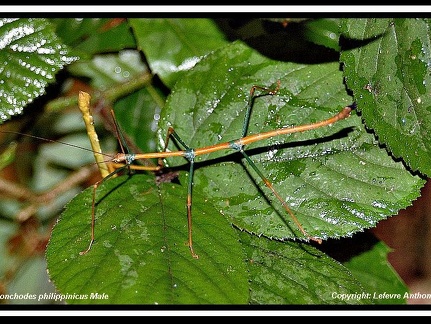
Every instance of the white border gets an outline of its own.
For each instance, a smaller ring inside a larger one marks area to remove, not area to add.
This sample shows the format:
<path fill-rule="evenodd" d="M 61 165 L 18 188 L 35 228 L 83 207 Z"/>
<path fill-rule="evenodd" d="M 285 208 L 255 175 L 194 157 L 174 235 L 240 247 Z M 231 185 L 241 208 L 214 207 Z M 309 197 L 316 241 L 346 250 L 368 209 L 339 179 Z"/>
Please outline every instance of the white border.
<path fill-rule="evenodd" d="M 387 5 L 340 5 L 264 5 L 258 6 L 254 5 L 207 5 L 203 6 L 187 5 L 84 5 L 64 5 L 60 6 L 50 5 L 18 5 L 13 6 L 3 5 L 0 8 L 0 13 L 53 13 L 70 12 L 93 13 L 104 13 L 108 12 L 121 13 L 158 13 L 162 12 L 171 13 L 185 12 L 192 13 L 197 12 L 234 13 L 278 13 L 282 12 L 303 13 L 326 13 L 349 12 L 372 13 L 431 13 L 431 5 L 401 5 L 397 6 Z"/>

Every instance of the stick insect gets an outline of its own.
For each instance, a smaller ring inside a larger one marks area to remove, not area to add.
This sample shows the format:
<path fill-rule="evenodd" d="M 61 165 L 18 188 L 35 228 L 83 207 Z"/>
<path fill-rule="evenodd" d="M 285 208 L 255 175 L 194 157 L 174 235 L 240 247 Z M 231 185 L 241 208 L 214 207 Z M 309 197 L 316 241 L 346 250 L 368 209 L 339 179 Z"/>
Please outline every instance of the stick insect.
<path fill-rule="evenodd" d="M 194 259 L 199 257 L 193 247 L 192 222 L 192 193 L 195 157 L 207 154 L 222 150 L 230 150 L 239 152 L 246 161 L 260 178 L 264 184 L 272 193 L 282 205 L 285 211 L 289 214 L 293 221 L 301 232 L 307 239 L 318 243 L 322 243 L 322 239 L 312 236 L 308 234 L 286 202 L 281 196 L 259 168 L 255 164 L 245 150 L 246 145 L 277 136 L 307 131 L 327 126 L 344 119 L 348 117 L 355 106 L 353 105 L 344 107 L 339 113 L 325 120 L 309 124 L 290 127 L 281 128 L 257 134 L 247 135 L 248 128 L 254 99 L 258 90 L 260 96 L 265 95 L 276 95 L 280 87 L 280 81 L 278 81 L 276 87 L 272 88 L 255 85 L 251 87 L 245 112 L 241 136 L 237 139 L 213 145 L 197 148 L 192 148 L 187 145 L 176 132 L 172 126 L 168 128 L 164 144 L 163 151 L 150 153 L 134 154 L 126 151 L 127 146 L 112 109 L 111 112 L 119 139 L 122 152 L 117 154 L 112 160 L 114 170 L 101 180 L 93 185 L 92 209 L 91 214 L 91 237 L 90 242 L 86 250 L 81 251 L 79 255 L 84 255 L 90 251 L 95 240 L 95 212 L 96 192 L 98 187 L 102 182 L 107 180 L 126 168 L 130 171 L 137 170 L 158 171 L 164 168 L 164 164 L 163 159 L 171 157 L 183 157 L 189 162 L 189 169 L 187 185 L 187 197 L 186 201 L 187 213 L 188 237 L 187 244 Z M 151 166 L 145 166 L 133 164 L 134 161 L 143 159 L 158 159 L 157 165 Z M 167 151 L 168 145 L 172 139 L 178 146 L 183 148 L 175 151 Z"/>

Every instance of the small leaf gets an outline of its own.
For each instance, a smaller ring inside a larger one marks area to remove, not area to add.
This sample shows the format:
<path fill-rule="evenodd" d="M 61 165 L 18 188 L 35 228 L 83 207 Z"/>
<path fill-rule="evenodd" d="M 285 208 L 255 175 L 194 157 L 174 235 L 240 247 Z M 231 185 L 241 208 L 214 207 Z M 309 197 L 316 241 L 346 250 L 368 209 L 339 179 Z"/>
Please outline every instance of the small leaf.
<path fill-rule="evenodd" d="M 154 178 L 144 175 L 135 175 L 131 177 L 122 176 L 104 182 L 97 192 L 97 210 L 95 232 L 96 239 L 90 251 L 84 255 L 79 255 L 80 251 L 86 249 L 90 238 L 90 219 L 92 195 L 92 187 L 86 190 L 70 202 L 53 230 L 47 249 L 46 256 L 50 278 L 62 294 L 72 296 L 65 302 L 84 304 L 94 303 L 121 304 L 243 304 L 248 302 L 248 277 L 246 272 L 243 252 L 238 239 L 238 233 L 231 226 L 226 218 L 221 215 L 197 193 L 194 196 L 193 238 L 195 252 L 199 254 L 200 259 L 194 259 L 185 243 L 187 238 L 186 199 L 184 187 L 169 183 L 162 183 L 159 188 L 154 183 Z M 97 299 L 95 294 L 108 298 Z"/>
<path fill-rule="evenodd" d="M 65 43 L 72 47 L 73 47 L 82 42 L 87 42 L 91 38 L 99 34 L 93 31 L 103 29 L 103 26 L 109 24 L 110 18 L 93 18 L 89 19 L 83 18 L 53 18 L 49 20 L 56 26 L 56 32 L 58 36 L 62 38 Z"/>
<path fill-rule="evenodd" d="M 430 19 L 397 18 L 391 19 L 355 19 L 344 20 L 344 31 L 347 37 L 353 37 L 362 41 L 355 40 L 357 47 L 342 52 L 341 60 L 344 64 L 344 71 L 348 87 L 353 90 L 355 100 L 367 127 L 374 131 L 380 143 L 384 144 L 391 153 L 397 158 L 402 158 L 413 171 L 417 171 L 429 176 L 431 172 L 431 143 L 428 139 L 431 114 L 431 60 Z"/>
<path fill-rule="evenodd" d="M 382 242 L 380 242 L 374 246 L 372 250 L 365 252 L 345 263 L 346 266 L 370 293 L 366 298 L 373 300 L 375 304 L 406 304 L 406 293 L 408 296 L 408 289 L 401 280 L 387 260 L 387 256 L 390 249 Z"/>
<path fill-rule="evenodd" d="M 2 18 L 0 22 L 0 68 L 2 82 L 0 85 L 0 123 L 15 115 L 21 114 L 25 106 L 44 93 L 47 85 L 54 82 L 56 73 L 64 67 L 77 59 L 76 57 L 69 56 L 67 47 L 60 41 L 54 32 L 52 27 L 47 20 L 42 18 L 32 19 L 24 19 Z"/>
<path fill-rule="evenodd" d="M 305 30 L 304 35 L 306 39 L 320 45 L 322 45 L 335 50 L 338 51 L 340 50 L 339 41 L 339 28 L 337 19 L 316 19 L 305 23 Z"/>
<path fill-rule="evenodd" d="M 131 32 L 129 24 L 125 18 L 93 18 L 89 19 L 77 18 L 58 18 L 50 20 L 57 24 L 56 32 L 63 40 L 68 45 L 73 49 L 74 53 L 78 53 L 82 59 L 91 59 L 92 55 L 96 54 L 119 51 L 136 47 L 135 41 Z"/>

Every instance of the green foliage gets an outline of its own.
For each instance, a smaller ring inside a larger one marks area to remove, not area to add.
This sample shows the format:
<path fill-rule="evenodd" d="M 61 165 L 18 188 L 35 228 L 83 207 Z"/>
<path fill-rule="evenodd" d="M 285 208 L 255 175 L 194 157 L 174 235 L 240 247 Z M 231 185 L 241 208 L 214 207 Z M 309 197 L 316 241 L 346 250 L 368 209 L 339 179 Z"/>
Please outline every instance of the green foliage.
<path fill-rule="evenodd" d="M 245 146 L 247 153 L 288 204 L 307 232 L 324 240 L 349 238 L 370 228 L 408 206 L 419 196 L 424 177 L 430 175 L 429 144 L 425 139 L 429 126 L 429 68 L 428 19 L 316 19 L 292 21 L 287 24 L 303 31 L 305 50 L 310 44 L 326 53 L 338 52 L 340 60 L 317 56 L 308 62 L 303 57 L 277 58 L 278 47 L 263 50 L 247 38 L 235 40 L 222 29 L 215 19 L 125 19 L 110 27 L 110 19 L 45 19 L 4 21 L 0 33 L 5 36 L 14 25 L 39 27 L 32 39 L 40 43 L 42 38 L 54 43 L 51 55 L 52 75 L 62 69 L 71 78 L 78 78 L 91 88 L 98 101 L 112 106 L 133 150 L 150 151 L 163 150 L 167 129 L 172 126 L 188 147 L 199 148 L 240 138 L 251 87 L 255 85 L 273 88 L 281 81 L 277 94 L 257 96 L 254 100 L 248 134 L 313 123 L 332 116 L 355 101 L 358 108 L 347 119 L 316 130 L 275 137 Z M 387 261 L 388 248 L 381 242 L 357 256 L 344 247 L 350 261 L 339 261 L 317 245 L 308 243 L 291 218 L 264 184 L 253 168 L 232 149 L 196 157 L 192 201 L 193 243 L 199 259 L 194 259 L 185 243 L 188 239 L 186 209 L 189 163 L 180 157 L 166 159 L 167 176 L 178 173 L 178 179 L 166 179 L 148 173 L 112 178 L 102 182 L 96 193 L 95 243 L 86 255 L 78 255 L 90 243 L 92 187 L 84 190 L 68 203 L 53 229 L 46 251 L 48 274 L 59 293 L 70 296 L 65 302 L 72 304 L 112 303 L 129 304 L 390 304 L 405 303 L 405 298 L 373 298 L 374 294 L 387 291 L 403 296 L 407 289 Z M 30 77 L 38 87 L 30 99 L 41 95 L 52 78 L 44 80 L 34 71 L 43 67 L 41 55 L 35 51 L 28 54 L 30 65 L 20 67 L 15 77 L 0 85 L 1 91 L 25 108 L 29 92 L 18 80 Z M 18 57 L 16 50 L 24 38 L 3 46 L 0 55 Z M 268 24 L 278 31 L 284 24 L 269 20 Z M 3 111 L 4 120 L 11 119 L 10 107 Z M 179 150 L 171 140 L 168 150 Z M 283 37 L 289 39 L 289 28 L 285 29 Z"/>
<path fill-rule="evenodd" d="M 342 52 L 341 59 L 343 63 L 348 87 L 354 92 L 358 107 L 368 128 L 373 130 L 381 143 L 387 146 L 388 150 L 397 158 L 401 158 L 414 171 L 418 171 L 429 176 L 431 172 L 431 148 L 428 139 L 431 114 L 430 84 L 431 76 L 429 72 L 430 54 L 431 49 L 429 45 L 430 35 L 429 31 L 430 19 L 380 19 L 377 24 L 364 18 L 354 21 L 346 20 L 343 29 L 346 33 L 346 37 L 356 38 L 363 45 Z"/>
<path fill-rule="evenodd" d="M 64 67 L 78 58 L 68 54 L 67 47 L 63 44 L 55 33 L 49 21 L 45 19 L 16 19 L 2 18 L 0 21 L 0 27 L 1 51 L 0 51 L 2 83 L 0 90 L 0 120 L 4 121 L 8 119 L 13 115 L 20 114 L 25 106 L 44 93 L 47 85 L 55 81 L 55 75 Z"/>
<path fill-rule="evenodd" d="M 238 235 L 223 216 L 201 197 L 196 195 L 196 211 L 200 216 L 195 228 L 196 241 L 195 245 L 201 257 L 197 262 L 192 258 L 186 245 L 187 229 L 184 214 L 184 198 L 184 192 L 181 186 L 164 183 L 158 187 L 154 184 L 154 179 L 146 175 L 138 175 L 131 177 L 119 177 L 106 183 L 97 194 L 102 201 L 109 197 L 110 205 L 98 203 L 97 232 L 97 247 L 103 246 L 107 249 L 96 248 L 82 257 L 75 252 L 86 249 L 89 241 L 89 223 L 82 220 L 83 213 L 89 221 L 89 212 L 92 199 L 91 188 L 71 202 L 62 216 L 65 221 L 61 221 L 56 227 L 56 235 L 52 237 L 47 254 L 50 272 L 56 286 L 62 287 L 62 293 L 90 295 L 97 292 L 107 294 L 110 298 L 102 301 L 87 299 L 77 301 L 81 303 L 103 302 L 108 303 L 191 304 L 201 303 L 244 304 L 248 298 L 247 275 L 241 247 L 238 243 Z"/>
<path fill-rule="evenodd" d="M 138 47 L 144 53 L 153 73 L 158 75 L 168 87 L 172 87 L 185 71 L 189 70 L 203 56 L 212 50 L 224 45 L 228 44 L 223 33 L 219 30 L 214 22 L 209 19 L 146 19 L 130 19 L 130 25 L 133 29 L 137 41 Z"/>
<path fill-rule="evenodd" d="M 379 300 L 379 304 L 401 304 L 405 303 L 406 299 L 405 289 L 404 285 L 400 282 L 399 277 L 391 268 L 387 266 L 386 256 L 390 249 L 381 242 L 379 242 L 369 251 L 365 252 L 360 255 L 353 258 L 345 264 L 345 265 L 364 286 L 369 291 L 373 292 L 372 297 Z M 373 267 L 368 266 L 373 263 Z"/>

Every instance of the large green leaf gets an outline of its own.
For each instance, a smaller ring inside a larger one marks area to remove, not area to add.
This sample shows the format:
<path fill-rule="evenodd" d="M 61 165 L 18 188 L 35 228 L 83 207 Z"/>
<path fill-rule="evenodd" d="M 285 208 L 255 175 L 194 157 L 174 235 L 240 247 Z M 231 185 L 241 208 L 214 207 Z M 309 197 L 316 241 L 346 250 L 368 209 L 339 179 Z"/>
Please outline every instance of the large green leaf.
<path fill-rule="evenodd" d="M 153 73 L 159 76 L 166 86 L 171 87 L 182 75 L 186 71 L 193 67 L 200 58 L 209 52 L 228 43 L 225 37 L 211 19 L 195 18 L 188 19 L 184 18 L 180 19 L 138 18 L 134 18 L 129 20 L 135 34 L 138 46 L 144 53 L 146 58 Z"/>
<path fill-rule="evenodd" d="M 136 175 L 129 178 L 125 176 L 107 181 L 99 188 L 95 234 L 96 240 L 91 250 L 83 257 L 78 253 L 86 248 L 90 238 L 90 220 L 92 193 L 91 187 L 69 203 L 59 222 L 55 225 L 46 253 L 50 278 L 62 294 L 85 295 L 85 299 L 73 298 L 65 301 L 69 303 L 192 304 L 242 304 L 248 302 L 248 277 L 245 268 L 244 257 L 237 233 L 231 226 L 228 220 L 197 194 L 194 198 L 197 204 L 194 208 L 196 215 L 193 228 L 194 238 L 194 248 L 201 258 L 194 259 L 185 243 L 187 239 L 186 202 L 185 190 L 180 186 L 164 182 L 157 188 L 153 177 L 142 175 Z M 101 295 L 105 294 L 108 299 L 92 299 L 92 293 Z"/>
<path fill-rule="evenodd" d="M 354 39 L 357 46 L 342 52 L 341 59 L 344 64 L 344 71 L 348 87 L 352 90 L 359 109 L 367 126 L 374 131 L 380 142 L 385 145 L 395 157 L 402 158 L 411 169 L 427 175 L 431 175 L 431 143 L 428 139 L 430 133 L 431 109 L 431 63 L 430 20 L 413 18 L 359 19 L 344 19 L 343 30 L 346 37 Z"/>
<path fill-rule="evenodd" d="M 419 191 L 424 181 L 405 170 L 403 164 L 395 162 L 374 140 L 364 129 L 359 117 L 354 114 L 348 118 L 333 125 L 304 133 L 273 138 L 246 147 L 254 163 L 274 185 L 309 234 L 322 238 L 347 236 L 374 226 L 379 221 L 397 213 L 399 209 L 404 208 L 420 195 Z M 240 138 L 249 91 L 254 84 L 274 87 L 277 80 L 281 80 L 281 88 L 276 95 L 256 98 L 249 126 L 249 134 L 314 122 L 328 118 L 350 103 L 351 98 L 346 94 L 338 64 L 304 65 L 272 61 L 262 56 L 240 43 L 235 43 L 207 56 L 194 69 L 174 87 L 161 116 L 160 129 L 160 143 L 164 139 L 166 131 L 170 125 L 190 148 L 197 148 Z M 305 238 L 246 161 L 240 161 L 233 150 L 223 150 L 209 155 L 197 156 L 193 190 L 203 193 L 224 213 L 233 219 L 235 225 L 250 232 L 277 238 Z M 168 159 L 168 165 L 177 166 L 185 163 L 184 159 Z M 187 180 L 184 175 L 180 180 L 185 184 Z M 177 149 L 172 143 L 170 150 Z"/>
<path fill-rule="evenodd" d="M 55 75 L 65 66 L 78 58 L 69 55 L 67 48 L 56 35 L 51 24 L 46 19 L 40 18 L 19 19 L 11 18 L 2 18 L 0 21 L 0 72 L 2 81 L 0 85 L 0 123 L 15 115 L 21 114 L 25 106 L 44 93 L 47 85 L 55 81 Z"/>
<path fill-rule="evenodd" d="M 287 241 L 283 242 L 254 236 L 243 232 L 240 236 L 248 258 L 248 267 L 250 274 L 250 302 L 254 304 L 373 304 L 372 299 L 364 299 L 348 300 L 339 297 L 363 293 L 368 294 L 368 290 L 364 289 L 360 282 L 341 264 L 311 246 Z"/>

